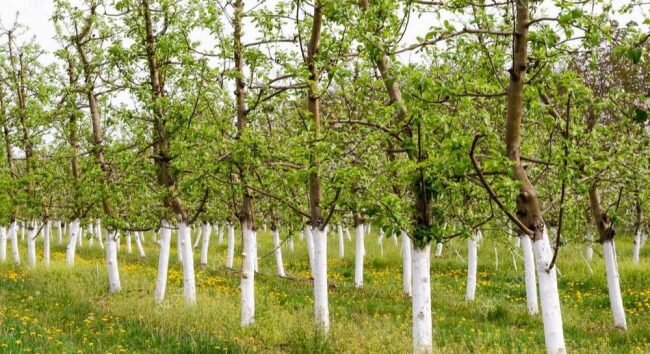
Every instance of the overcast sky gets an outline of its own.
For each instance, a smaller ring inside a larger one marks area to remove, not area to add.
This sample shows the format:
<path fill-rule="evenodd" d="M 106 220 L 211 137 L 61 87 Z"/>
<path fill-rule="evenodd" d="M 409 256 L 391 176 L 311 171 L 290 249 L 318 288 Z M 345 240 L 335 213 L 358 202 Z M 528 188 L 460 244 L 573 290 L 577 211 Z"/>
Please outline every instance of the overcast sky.
<path fill-rule="evenodd" d="M 35 36 L 38 43 L 47 51 L 51 53 L 58 48 L 58 44 L 53 38 L 55 34 L 53 25 L 50 20 L 53 10 L 53 0 L 0 0 L 0 21 L 5 26 L 12 26 L 17 13 L 20 13 L 19 21 L 30 28 L 29 34 Z M 429 18 L 411 19 L 410 25 L 404 38 L 403 43 L 411 43 L 415 41 L 417 36 L 423 36 L 434 22 L 439 22 L 431 15 Z M 636 11 L 630 16 L 618 16 L 617 20 L 624 22 L 633 19 L 640 23 L 644 17 L 643 11 Z M 617 8 L 629 1 L 627 0 L 614 0 L 615 7 Z M 649 9 L 645 8 L 645 17 L 647 18 Z M 207 37 L 201 42 L 210 42 Z M 552 1 L 546 0 L 546 4 L 552 4 Z M 274 0 L 268 0 L 268 4 L 274 2 Z M 551 8 L 545 12 L 554 12 Z"/>

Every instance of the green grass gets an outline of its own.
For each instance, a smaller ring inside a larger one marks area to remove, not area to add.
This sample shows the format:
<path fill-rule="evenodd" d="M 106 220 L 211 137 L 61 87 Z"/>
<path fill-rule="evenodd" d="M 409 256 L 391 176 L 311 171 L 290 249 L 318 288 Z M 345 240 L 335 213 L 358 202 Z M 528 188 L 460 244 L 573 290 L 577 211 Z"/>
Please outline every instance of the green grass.
<path fill-rule="evenodd" d="M 275 262 L 272 254 L 260 260 L 260 273 L 256 277 L 256 325 L 245 329 L 239 328 L 239 273 L 224 268 L 226 245 L 218 245 L 213 235 L 209 267 L 197 267 L 198 304 L 190 309 L 183 304 L 181 268 L 172 249 L 167 297 L 162 305 L 153 304 L 153 292 L 158 252 L 147 233 L 147 259 L 141 260 L 135 253 L 128 255 L 123 241 L 119 256 L 123 292 L 108 296 L 103 254 L 97 246 L 89 249 L 88 242 L 79 248 L 75 268 L 65 267 L 65 246 L 54 246 L 52 265 L 48 271 L 40 264 L 34 269 L 8 264 L 0 265 L 0 352 L 5 353 L 118 353 L 122 352 L 151 353 L 285 352 L 298 353 L 406 353 L 411 349 L 410 302 L 401 293 L 401 263 L 399 248 L 390 240 L 384 241 L 384 257 L 380 256 L 375 235 L 366 237 L 365 288 L 356 290 L 353 285 L 353 242 L 346 241 L 346 258 L 338 259 L 336 237 L 331 233 L 329 245 L 330 306 L 332 326 L 329 336 L 323 337 L 315 331 L 312 318 L 312 292 L 304 243 L 296 237 L 294 254 L 284 248 L 285 266 L 290 279 L 275 277 Z M 446 353 L 480 352 L 485 353 L 538 353 L 544 351 L 544 339 L 540 317 L 526 315 L 522 260 L 515 255 L 518 271 L 514 269 L 509 239 L 505 236 L 487 235 L 480 247 L 477 300 L 471 304 L 464 301 L 466 264 L 454 251 L 466 258 L 466 243 L 459 239 L 445 245 L 443 257 L 432 260 L 432 299 L 435 351 Z M 583 353 L 615 353 L 650 352 L 650 297 L 649 246 L 643 249 L 639 266 L 631 263 L 631 238 L 620 237 L 617 244 L 621 282 L 629 329 L 626 333 L 613 328 L 600 249 L 597 245 L 591 275 L 577 245 L 562 247 L 558 263 L 561 274 L 559 279 L 565 334 L 569 351 Z M 259 232 L 260 257 L 272 249 L 270 233 Z M 495 246 L 498 252 L 499 268 L 495 268 Z M 23 264 L 27 246 L 21 242 Z"/>

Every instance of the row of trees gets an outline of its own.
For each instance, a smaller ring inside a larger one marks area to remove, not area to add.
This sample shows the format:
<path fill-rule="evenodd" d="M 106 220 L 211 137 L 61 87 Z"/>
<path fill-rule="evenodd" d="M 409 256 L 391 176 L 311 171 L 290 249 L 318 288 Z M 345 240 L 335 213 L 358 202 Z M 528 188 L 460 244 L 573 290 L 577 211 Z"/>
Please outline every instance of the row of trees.
<path fill-rule="evenodd" d="M 68 252 L 73 259 L 80 225 L 100 218 L 107 231 L 105 245 L 110 293 L 120 291 L 116 244 L 118 232 L 161 229 L 156 301 L 163 301 L 172 232 L 177 227 L 182 259 L 193 259 L 189 226 L 203 221 L 227 222 L 229 239 L 234 237 L 233 223 L 239 221 L 243 243 L 241 325 L 253 324 L 257 225 L 269 223 L 272 229 L 304 229 L 313 272 L 315 324 L 326 333 L 329 327 L 326 230 L 331 223 L 355 226 L 357 275 L 363 272 L 363 225 L 370 221 L 387 233 L 402 235 L 405 294 L 412 296 L 414 352 L 432 351 L 430 245 L 458 237 L 472 238 L 480 227 L 514 230 L 522 236 L 529 296 L 536 292 L 534 270 L 536 266 L 547 349 L 551 354 L 566 351 L 554 265 L 563 243 L 592 242 L 591 229 L 596 230 L 606 259 L 610 289 L 618 287 L 613 240 L 617 226 L 636 234 L 638 248 L 647 204 L 648 137 L 644 128 L 648 117 L 648 24 L 615 22 L 612 17 L 644 10 L 644 4 L 630 1 L 618 8 L 607 2 L 495 2 L 367 1 L 278 1 L 271 4 L 196 0 L 87 0 L 76 2 L 57 0 L 52 20 L 60 47 L 52 56 L 43 52 L 19 23 L 3 27 L 0 60 L 0 120 L 3 129 L 0 216 L 15 240 L 16 220 L 67 220 L 72 231 Z M 195 304 L 194 262 L 183 262 L 184 290 L 188 304 Z M 615 314 L 621 311 L 620 293 L 611 303 Z M 419 30 L 416 40 L 404 45 L 404 36 Z M 546 236 L 549 226 L 557 229 L 555 240 Z M 38 229 L 31 226 L 29 239 L 35 239 Z M 614 324 L 625 329 L 624 316 Z M 354 283 L 363 286 L 362 275 Z"/>

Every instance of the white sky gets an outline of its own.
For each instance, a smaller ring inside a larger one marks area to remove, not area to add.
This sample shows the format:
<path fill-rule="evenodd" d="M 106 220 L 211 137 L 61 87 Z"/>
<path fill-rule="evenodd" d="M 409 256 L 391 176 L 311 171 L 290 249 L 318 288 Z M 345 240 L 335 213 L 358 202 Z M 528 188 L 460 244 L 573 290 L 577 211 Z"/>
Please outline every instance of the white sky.
<path fill-rule="evenodd" d="M 0 0 L 0 23 L 7 27 L 11 26 L 15 20 L 16 13 L 20 12 L 19 21 L 29 27 L 29 34 L 35 36 L 37 41 L 46 51 L 51 53 L 58 48 L 58 44 L 54 39 L 55 33 L 53 24 L 50 20 L 53 10 L 54 5 L 52 0 Z M 432 14 L 428 17 L 422 18 L 412 18 L 403 43 L 411 43 L 415 42 L 417 36 L 423 36 L 428 30 L 429 26 L 440 21 L 435 19 Z M 616 18 L 620 21 L 626 22 L 633 19 L 639 23 L 643 22 L 643 17 L 647 18 L 649 9 L 647 7 L 644 11 L 636 11 L 630 16 L 619 16 Z M 624 4 L 629 3 L 629 0 L 613 0 L 616 9 Z M 552 10 L 551 1 L 545 0 L 551 12 L 556 12 Z M 203 42 L 213 42 L 208 38 L 198 38 Z M 402 57 L 402 60 L 408 60 L 408 57 Z M 270 6 L 273 0 L 269 0 L 268 3 Z"/>

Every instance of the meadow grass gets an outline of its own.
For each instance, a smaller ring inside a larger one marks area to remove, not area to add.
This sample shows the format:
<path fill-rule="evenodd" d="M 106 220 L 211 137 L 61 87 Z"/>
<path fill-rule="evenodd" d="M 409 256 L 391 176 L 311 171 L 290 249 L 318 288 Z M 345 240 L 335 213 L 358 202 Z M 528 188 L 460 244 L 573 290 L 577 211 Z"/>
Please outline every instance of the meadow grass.
<path fill-rule="evenodd" d="M 295 250 L 292 254 L 284 247 L 285 266 L 289 279 L 277 278 L 273 254 L 259 260 L 260 273 L 256 277 L 256 324 L 243 330 L 239 325 L 239 273 L 225 268 L 226 245 L 217 245 L 216 235 L 212 236 L 209 266 L 197 268 L 198 304 L 193 307 L 184 306 L 182 291 L 182 275 L 173 239 L 167 296 L 163 304 L 154 304 L 153 297 L 157 260 L 157 248 L 147 232 L 146 259 L 140 259 L 134 246 L 133 254 L 127 254 L 124 239 L 119 254 L 123 292 L 112 296 L 108 295 L 103 251 L 96 245 L 91 249 L 86 242 L 79 248 L 74 268 L 65 267 L 65 245 L 57 245 L 54 237 L 51 268 L 46 271 L 41 262 L 33 269 L 8 263 L 0 265 L 0 353 L 226 353 L 278 352 L 297 353 L 405 353 L 411 350 L 410 300 L 402 295 L 400 248 L 389 239 L 384 240 L 384 256 L 380 255 L 376 234 L 367 236 L 364 289 L 353 288 L 354 243 L 346 240 L 346 257 L 339 260 L 335 233 L 330 233 L 328 270 L 330 283 L 329 295 L 332 326 L 329 336 L 321 336 L 314 328 L 312 291 L 305 244 L 294 234 Z M 541 317 L 529 317 L 526 312 L 523 261 L 506 235 L 486 233 L 479 249 L 477 300 L 471 303 L 464 302 L 466 270 L 466 241 L 454 240 L 444 245 L 443 257 L 432 260 L 432 299 L 435 351 L 442 353 L 536 353 L 545 351 Z M 596 244 L 591 273 L 581 254 L 583 246 L 570 244 L 561 249 L 558 264 L 561 274 L 559 280 L 565 335 L 569 352 L 582 353 L 615 353 L 650 352 L 650 247 L 643 248 L 639 265 L 631 263 L 631 237 L 618 237 L 617 244 L 621 283 L 629 330 L 625 332 L 613 328 L 600 247 Z M 259 255 L 263 257 L 273 249 L 270 232 L 258 232 Z M 27 246 L 21 241 L 23 264 Z M 495 250 L 500 263 L 496 269 Z"/>

